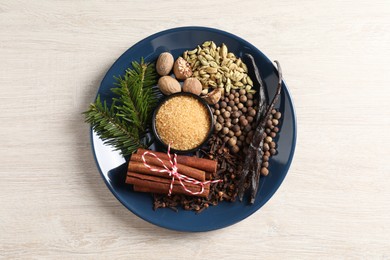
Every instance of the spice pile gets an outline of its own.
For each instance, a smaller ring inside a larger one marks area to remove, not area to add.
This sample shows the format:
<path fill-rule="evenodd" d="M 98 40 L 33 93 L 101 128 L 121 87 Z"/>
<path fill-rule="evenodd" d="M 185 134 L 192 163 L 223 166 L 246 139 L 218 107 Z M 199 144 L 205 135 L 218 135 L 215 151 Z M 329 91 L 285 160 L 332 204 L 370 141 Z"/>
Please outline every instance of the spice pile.
<path fill-rule="evenodd" d="M 247 191 L 251 191 L 251 203 L 254 203 L 254 189 L 256 194 L 260 175 L 265 176 L 269 175 L 269 159 L 278 152 L 275 139 L 279 130 L 278 125 L 282 115 L 274 107 L 280 93 L 280 89 L 269 106 L 265 96 L 265 88 L 252 56 L 247 55 L 255 72 L 257 82 L 259 86 L 259 94 L 260 100 L 255 96 L 256 92 L 253 88 L 253 80 L 247 75 L 248 67 L 240 58 L 236 58 L 233 53 L 228 53 L 225 45 L 218 47 L 212 42 L 206 42 L 194 50 L 184 52 L 183 56 L 192 71 L 192 78 L 197 79 L 201 82 L 202 88 L 201 95 L 208 101 L 214 116 L 214 133 L 208 142 L 208 146 L 197 152 L 196 156 L 208 158 L 217 161 L 217 170 L 210 178 L 224 181 L 210 185 L 209 196 L 205 198 L 183 195 L 168 196 L 161 194 L 154 194 L 154 209 L 167 207 L 176 210 L 180 206 L 187 210 L 193 210 L 199 213 L 211 205 L 216 205 L 221 201 L 236 201 L 238 196 L 241 201 L 243 194 Z M 250 145 L 258 142 L 254 154 L 250 155 Z M 259 170 L 253 165 L 261 161 Z M 243 164 L 247 159 L 250 170 Z M 261 132 L 261 141 L 259 141 L 258 132 Z M 256 157 L 261 155 L 261 160 Z"/>
<path fill-rule="evenodd" d="M 279 80 L 275 96 L 268 102 L 263 81 L 252 56 L 248 54 L 238 57 L 230 51 L 225 44 L 218 46 L 212 41 L 207 41 L 192 50 L 185 51 L 182 56 L 176 59 L 168 52 L 161 53 L 156 62 L 156 67 L 143 63 L 133 63 L 133 69 L 127 71 L 124 78 L 118 77 L 119 86 L 112 91 L 119 96 L 110 108 L 98 98 L 86 113 L 86 121 L 90 123 L 101 138 L 121 151 L 124 156 L 131 155 L 125 182 L 133 185 L 134 191 L 152 193 L 154 200 L 153 209 L 162 208 L 193 210 L 198 213 L 223 201 L 243 200 L 245 193 L 250 196 L 249 202 L 253 204 L 258 192 L 260 177 L 269 175 L 270 158 L 277 153 L 276 139 L 280 129 L 282 114 L 275 107 L 281 92 L 282 80 L 281 68 L 277 61 Z M 149 139 L 151 115 L 160 94 L 168 96 L 180 92 L 187 92 L 192 94 L 173 96 L 165 101 L 156 113 L 155 124 L 157 133 L 164 143 L 171 144 L 174 149 L 181 151 L 189 150 L 203 143 L 211 127 L 209 113 L 197 96 L 204 99 L 212 110 L 214 127 L 212 135 L 205 145 L 192 156 L 175 155 L 146 150 L 153 141 Z M 247 72 L 253 72 L 255 79 L 251 79 Z M 255 84 L 258 90 L 252 89 Z"/>

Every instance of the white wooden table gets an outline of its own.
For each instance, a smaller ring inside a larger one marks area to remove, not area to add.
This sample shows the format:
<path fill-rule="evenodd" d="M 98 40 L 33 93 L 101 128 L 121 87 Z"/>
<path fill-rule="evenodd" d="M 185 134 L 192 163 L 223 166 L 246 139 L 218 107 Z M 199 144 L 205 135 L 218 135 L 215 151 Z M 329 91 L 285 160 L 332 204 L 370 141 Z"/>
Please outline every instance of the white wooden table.
<path fill-rule="evenodd" d="M 43 1 L 0 1 L 0 258 L 159 259 L 173 259 L 185 256 L 195 259 L 302 259 L 307 258 L 390 259 L 390 4 L 389 0 L 325 1 L 177 1 Z M 284 76 L 293 96 L 298 120 L 298 142 L 292 166 L 280 189 L 264 207 L 246 220 L 224 229 L 205 233 L 179 233 L 154 226 L 133 215 L 114 198 L 100 177 L 91 152 L 88 127 L 81 114 L 93 99 L 103 76 L 111 64 L 130 46 L 149 35 L 165 29 L 189 25 L 215 27 L 235 34 L 254 44 L 272 59 L 278 59 L 283 66 Z"/>

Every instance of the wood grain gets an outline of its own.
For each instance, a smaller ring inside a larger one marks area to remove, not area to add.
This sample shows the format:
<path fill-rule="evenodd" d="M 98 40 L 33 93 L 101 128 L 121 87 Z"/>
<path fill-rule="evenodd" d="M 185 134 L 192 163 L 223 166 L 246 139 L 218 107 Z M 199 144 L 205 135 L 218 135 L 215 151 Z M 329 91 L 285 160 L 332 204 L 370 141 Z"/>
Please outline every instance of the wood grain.
<path fill-rule="evenodd" d="M 386 0 L 328 1 L 253 1 L 145 1 L 18 1 L 0 0 L 0 206 L 0 258 L 121 259 L 177 259 L 185 255 L 195 259 L 310 259 L 315 258 L 390 259 L 390 162 L 390 78 L 388 74 L 390 66 L 390 2 Z M 133 215 L 116 200 L 100 179 L 90 150 L 89 131 L 80 114 L 94 97 L 101 79 L 114 60 L 129 47 L 146 36 L 164 29 L 187 25 L 209 26 L 228 31 L 244 38 L 256 46 L 272 59 L 277 59 L 282 63 L 285 79 L 294 98 L 298 121 L 298 141 L 295 157 L 287 178 L 272 199 L 259 211 L 244 221 L 230 227 L 212 232 L 191 234 L 175 232 L 156 227 Z"/>

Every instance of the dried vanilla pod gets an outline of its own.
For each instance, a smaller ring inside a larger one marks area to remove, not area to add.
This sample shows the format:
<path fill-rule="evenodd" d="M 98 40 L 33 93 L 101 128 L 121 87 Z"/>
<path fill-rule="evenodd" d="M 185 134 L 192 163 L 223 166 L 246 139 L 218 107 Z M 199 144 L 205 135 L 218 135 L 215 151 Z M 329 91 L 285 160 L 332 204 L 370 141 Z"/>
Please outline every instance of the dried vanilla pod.
<path fill-rule="evenodd" d="M 259 123 L 256 128 L 255 133 L 248 149 L 248 151 L 242 171 L 241 175 L 239 195 L 239 199 L 242 201 L 245 192 L 247 187 L 244 185 L 249 177 L 250 198 L 250 202 L 252 205 L 255 201 L 255 198 L 258 191 L 262 161 L 262 153 L 263 141 L 265 137 L 264 133 L 267 120 L 279 97 L 281 92 L 282 84 L 282 72 L 281 67 L 278 61 L 274 61 L 277 65 L 278 75 L 278 82 L 276 94 L 268 107 L 264 117 Z"/>

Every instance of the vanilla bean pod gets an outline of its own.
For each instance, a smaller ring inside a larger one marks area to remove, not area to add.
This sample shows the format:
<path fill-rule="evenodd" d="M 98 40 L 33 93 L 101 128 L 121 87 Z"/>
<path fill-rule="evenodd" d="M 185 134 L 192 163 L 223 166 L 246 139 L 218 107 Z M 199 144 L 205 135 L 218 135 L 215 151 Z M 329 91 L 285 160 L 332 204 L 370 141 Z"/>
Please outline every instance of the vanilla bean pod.
<path fill-rule="evenodd" d="M 279 62 L 275 60 L 276 65 L 277 63 L 278 77 L 278 84 L 276 93 L 267 110 L 265 116 L 261 122 L 261 138 L 258 149 L 257 148 L 256 159 L 256 164 L 254 172 L 252 174 L 252 178 L 250 187 L 251 189 L 250 202 L 252 205 L 255 201 L 255 198 L 258 191 L 259 185 L 260 173 L 262 160 L 263 156 L 262 152 L 263 142 L 265 137 L 264 133 L 266 122 L 269 117 L 271 114 L 271 112 L 279 98 L 281 92 L 282 84 L 282 70 Z"/>
<path fill-rule="evenodd" d="M 282 72 L 281 67 L 278 61 L 274 61 L 277 65 L 278 75 L 278 84 L 277 88 L 276 93 L 272 101 L 268 107 L 264 116 L 257 126 L 255 133 L 249 147 L 244 166 L 241 175 L 239 195 L 239 199 L 242 201 L 245 192 L 245 188 L 244 184 L 249 174 L 251 174 L 250 179 L 250 187 L 251 192 L 250 197 L 250 203 L 254 203 L 256 195 L 258 191 L 262 158 L 262 149 L 264 137 L 265 126 L 266 122 L 280 95 L 282 86 Z"/>

